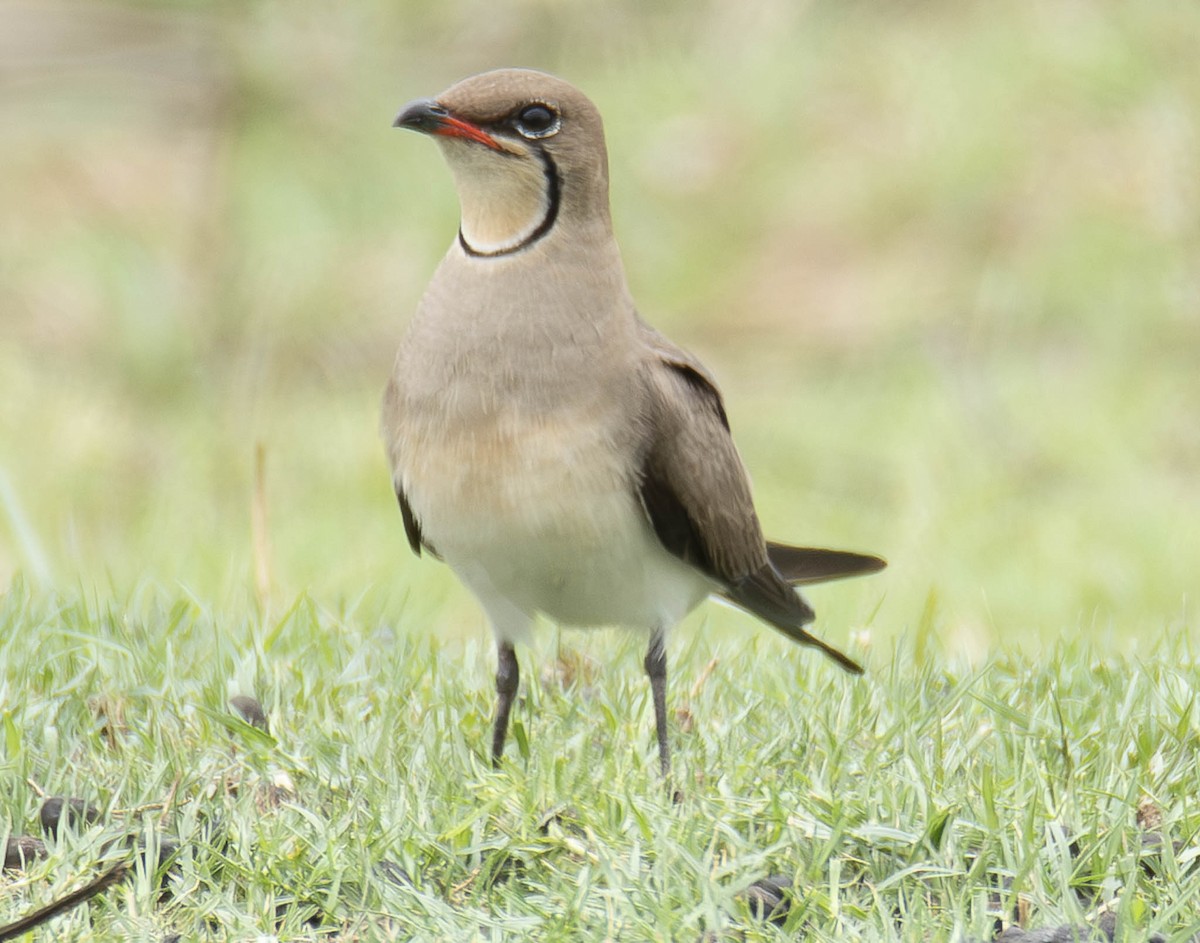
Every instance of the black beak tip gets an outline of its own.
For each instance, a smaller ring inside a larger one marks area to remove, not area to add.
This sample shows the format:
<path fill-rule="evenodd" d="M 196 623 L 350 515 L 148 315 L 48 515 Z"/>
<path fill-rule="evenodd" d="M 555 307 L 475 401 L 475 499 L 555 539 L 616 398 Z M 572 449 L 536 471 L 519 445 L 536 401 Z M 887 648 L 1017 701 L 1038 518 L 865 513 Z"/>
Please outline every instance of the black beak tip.
<path fill-rule="evenodd" d="M 410 103 L 404 106 L 393 121 L 392 126 L 396 128 L 405 128 L 427 133 L 436 129 L 448 115 L 447 110 L 432 99 L 421 99 Z"/>

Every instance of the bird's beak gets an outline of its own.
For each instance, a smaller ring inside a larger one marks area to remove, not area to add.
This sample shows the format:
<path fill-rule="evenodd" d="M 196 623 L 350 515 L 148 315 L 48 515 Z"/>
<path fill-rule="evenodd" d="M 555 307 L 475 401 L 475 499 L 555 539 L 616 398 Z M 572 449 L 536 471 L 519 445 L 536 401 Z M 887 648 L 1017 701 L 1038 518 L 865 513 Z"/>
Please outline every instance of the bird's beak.
<path fill-rule="evenodd" d="M 461 138 L 479 143 L 495 150 L 502 150 L 501 145 L 487 131 L 475 124 L 455 116 L 447 109 L 433 100 L 423 99 L 409 103 L 399 113 L 393 123 L 393 127 L 405 128 L 433 135 Z"/>

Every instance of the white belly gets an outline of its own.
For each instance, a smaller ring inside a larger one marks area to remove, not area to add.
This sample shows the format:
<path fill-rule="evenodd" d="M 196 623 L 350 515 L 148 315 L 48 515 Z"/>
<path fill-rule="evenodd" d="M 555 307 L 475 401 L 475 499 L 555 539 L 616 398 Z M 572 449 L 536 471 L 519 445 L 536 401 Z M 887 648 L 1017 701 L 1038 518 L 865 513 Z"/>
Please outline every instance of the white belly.
<path fill-rule="evenodd" d="M 401 483 L 429 541 L 487 607 L 501 635 L 510 619 L 496 618 L 496 596 L 529 616 L 538 611 L 563 624 L 575 626 L 617 625 L 644 629 L 672 626 L 716 587 L 706 577 L 662 549 L 637 499 L 632 470 L 597 418 L 560 413 L 531 422 L 512 417 L 469 435 L 447 436 L 444 430 L 409 440 Z"/>
<path fill-rule="evenodd" d="M 516 534 L 511 532 L 486 545 L 477 544 L 466 554 L 447 555 L 447 560 L 487 606 L 489 592 L 497 593 L 526 613 L 541 612 L 561 624 L 582 627 L 614 625 L 643 629 L 673 626 L 715 587 L 702 575 L 665 551 L 638 510 L 628 504 L 612 509 L 611 525 L 602 533 L 594 532 L 595 540 L 583 541 L 564 531 Z"/>

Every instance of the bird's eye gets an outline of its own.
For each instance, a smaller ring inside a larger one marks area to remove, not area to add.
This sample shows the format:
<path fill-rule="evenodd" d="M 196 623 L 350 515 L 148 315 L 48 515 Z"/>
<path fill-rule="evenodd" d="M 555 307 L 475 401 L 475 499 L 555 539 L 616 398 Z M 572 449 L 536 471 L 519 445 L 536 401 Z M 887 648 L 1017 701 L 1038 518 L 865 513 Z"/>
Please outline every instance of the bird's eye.
<path fill-rule="evenodd" d="M 549 106 L 542 104 L 535 104 L 524 107 L 512 119 L 514 128 L 523 136 L 530 139 L 544 138 L 554 134 L 559 130 L 560 122 L 558 114 Z"/>

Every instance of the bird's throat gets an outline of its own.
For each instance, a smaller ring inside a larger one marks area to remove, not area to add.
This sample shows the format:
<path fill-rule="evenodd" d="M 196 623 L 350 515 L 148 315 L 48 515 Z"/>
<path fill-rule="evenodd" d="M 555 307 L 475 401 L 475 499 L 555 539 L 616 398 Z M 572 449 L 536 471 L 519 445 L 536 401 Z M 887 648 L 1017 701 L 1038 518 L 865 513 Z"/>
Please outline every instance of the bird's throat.
<path fill-rule="evenodd" d="M 559 198 L 559 181 L 556 167 L 548 154 L 541 150 L 519 156 L 486 152 L 479 148 L 466 149 L 453 144 L 454 153 L 447 147 L 449 162 L 454 173 L 461 206 L 460 243 L 468 255 L 489 257 L 506 255 L 527 248 L 549 232 L 557 218 Z"/>

